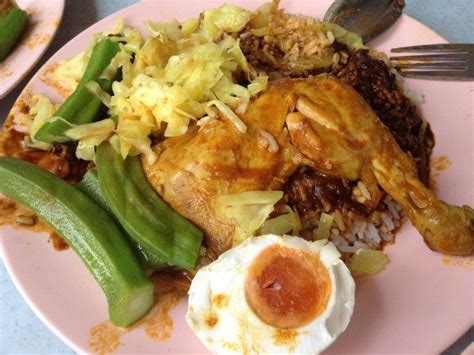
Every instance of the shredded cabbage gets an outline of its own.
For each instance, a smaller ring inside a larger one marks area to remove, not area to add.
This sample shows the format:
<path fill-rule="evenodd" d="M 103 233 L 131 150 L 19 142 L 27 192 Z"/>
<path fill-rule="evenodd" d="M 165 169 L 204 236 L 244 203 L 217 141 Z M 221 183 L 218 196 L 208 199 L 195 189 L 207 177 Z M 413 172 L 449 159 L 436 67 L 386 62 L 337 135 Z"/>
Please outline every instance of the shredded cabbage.
<path fill-rule="evenodd" d="M 79 53 L 73 57 L 59 62 L 57 67 L 53 73 L 53 78 L 59 82 L 73 90 L 76 88 L 84 73 L 87 65 L 89 61 L 92 50 L 92 47 Z"/>
<path fill-rule="evenodd" d="M 250 12 L 236 6 L 228 4 L 225 4 L 219 8 L 206 10 L 203 15 L 202 27 L 201 32 L 207 40 L 215 40 L 224 32 L 238 32 L 243 29 L 250 20 L 251 16 Z"/>
<path fill-rule="evenodd" d="M 146 160 L 150 164 L 156 160 L 156 155 L 150 147 L 151 143 L 149 136 L 152 130 L 152 124 L 139 120 L 126 119 L 119 121 L 117 126 L 116 131 L 120 144 L 120 152 L 124 160 L 129 153 L 134 154 L 134 151 L 145 155 Z"/>
<path fill-rule="evenodd" d="M 239 132 L 246 133 L 247 127 L 239 116 L 246 112 L 250 99 L 267 88 L 269 79 L 253 71 L 242 52 L 238 37 L 233 34 L 242 30 L 251 19 L 252 13 L 233 5 L 226 5 L 205 11 L 200 19 L 191 18 L 181 23 L 176 20 L 160 23 L 147 22 L 147 27 L 151 35 L 147 39 L 136 29 L 127 27 L 121 18 L 111 30 L 96 35 L 91 46 L 71 59 L 61 62 L 54 74 L 58 80 L 73 87 L 79 82 L 89 61 L 92 45 L 104 37 L 120 42 L 121 51 L 115 56 L 106 70 L 102 73 L 101 78 L 113 79 L 117 70 L 121 70 L 121 80 L 113 82 L 111 93 L 106 92 L 95 82 L 88 83 L 87 88 L 107 106 L 109 116 L 114 117 L 117 123 L 112 134 L 108 134 L 107 139 L 113 139 L 115 148 L 125 157 L 129 154 L 143 154 L 150 164 L 157 158 L 151 147 L 150 134 L 163 133 L 166 138 L 185 134 L 192 121 L 197 121 L 204 117 L 222 118 L 232 123 Z M 92 160 L 96 142 L 104 137 L 86 129 L 87 135 L 79 139 L 78 156 Z M 246 78 L 248 85 L 240 85 L 236 78 Z"/>
<path fill-rule="evenodd" d="M 229 36 L 219 44 L 213 42 L 191 46 L 179 50 L 179 46 L 175 46 L 179 53 L 172 56 L 169 47 L 162 50 L 163 46 L 170 43 L 180 33 L 161 27 L 154 26 L 157 36 L 164 37 L 171 32 L 171 36 L 163 41 L 157 40 L 146 42 L 143 50 L 138 52 L 137 57 L 149 62 L 151 61 L 149 53 L 157 54 L 164 52 L 166 56 L 165 60 L 156 60 L 160 55 L 155 56 L 153 60 L 156 65 L 153 71 L 147 66 L 149 74 L 144 74 L 144 70 L 136 71 L 134 67 L 141 65 L 139 60 L 130 67 L 130 79 L 128 84 L 125 75 L 122 83 L 113 83 L 113 95 L 110 101 L 110 112 L 118 117 L 119 121 L 126 116 L 138 117 L 151 114 L 154 119 L 154 129 L 158 131 L 162 124 L 166 122 L 165 137 L 177 136 L 186 133 L 190 121 L 204 117 L 207 113 L 206 108 L 212 105 L 217 107 L 219 112 L 233 123 L 240 132 L 245 133 L 246 127 L 235 112 L 243 113 L 247 108 L 251 96 L 265 90 L 268 84 L 266 77 L 258 76 L 248 85 L 252 91 L 233 82 L 233 71 L 248 69 L 247 63 L 238 45 L 238 41 Z M 164 69 L 161 65 L 167 60 Z M 238 51 L 233 49 L 238 47 Z"/>
<path fill-rule="evenodd" d="M 331 215 L 326 213 L 322 213 L 320 217 L 319 224 L 317 229 L 314 234 L 314 236 L 315 240 L 326 239 L 328 239 L 330 235 L 330 231 L 332 224 L 334 220 L 334 216 Z"/>
<path fill-rule="evenodd" d="M 348 31 L 336 24 L 332 23 L 321 23 L 322 29 L 326 34 L 329 30 L 334 35 L 334 39 L 341 43 L 345 44 L 347 46 L 352 49 L 366 48 L 365 47 L 361 38 L 361 37 L 354 33 Z"/>
<path fill-rule="evenodd" d="M 234 234 L 233 245 L 237 245 L 246 239 L 254 235 L 268 217 L 273 210 L 274 206 L 283 196 L 283 191 L 248 191 L 248 192 L 226 195 L 222 195 L 216 198 L 216 210 L 226 218 L 234 220 L 238 226 Z"/>
<path fill-rule="evenodd" d="M 190 18 L 182 23 L 181 26 L 181 33 L 183 37 L 188 37 L 193 33 L 199 28 L 199 20 L 194 18 Z"/>
<path fill-rule="evenodd" d="M 30 130 L 31 136 L 35 137 L 34 136 L 42 125 L 51 119 L 59 106 L 52 104 L 50 100 L 44 96 L 38 95 L 33 98 L 33 102 L 35 102 L 29 111 L 29 114 L 34 116 L 34 118 Z"/>
<path fill-rule="evenodd" d="M 51 148 L 51 144 L 35 140 L 34 137 L 36 133 L 43 124 L 52 120 L 55 119 L 53 116 L 58 107 L 58 105 L 53 104 L 48 98 L 42 95 L 34 95 L 31 100 L 32 104 L 29 110 L 28 114 L 19 116 L 15 121 L 15 123 L 26 127 L 29 134 L 29 136 L 25 137 L 25 144 L 29 147 L 43 150 L 47 150 Z"/>
<path fill-rule="evenodd" d="M 93 94 L 99 98 L 104 105 L 108 107 L 110 104 L 110 95 L 102 89 L 98 83 L 94 81 L 90 81 L 85 85 L 88 90 Z"/>
<path fill-rule="evenodd" d="M 348 263 L 348 267 L 354 277 L 365 275 L 372 275 L 381 272 L 389 262 L 388 258 L 382 251 L 378 250 L 374 250 L 362 248 L 358 250 L 355 254 L 353 254 Z"/>
<path fill-rule="evenodd" d="M 278 9 L 278 3 L 274 1 L 261 5 L 253 15 L 251 20 L 250 21 L 251 27 L 254 29 L 258 29 L 262 28 L 267 27 L 268 24 L 270 20 L 272 13 Z"/>
<path fill-rule="evenodd" d="M 65 135 L 75 140 L 79 141 L 76 151 L 76 156 L 81 159 L 89 161 L 95 161 L 95 148 L 110 137 L 113 133 L 115 128 L 115 122 L 111 119 L 105 119 L 100 121 L 92 123 L 80 125 L 72 128 L 66 131 Z"/>
<path fill-rule="evenodd" d="M 202 20 L 190 19 L 181 24 L 175 20 L 165 23 L 146 23 L 153 37 L 143 42 L 142 46 L 133 52 L 135 59 L 132 64 L 130 56 L 126 57 L 120 52 L 111 64 L 116 68 L 122 68 L 123 81 L 113 83 L 110 102 L 102 94 L 102 100 L 108 104 L 110 114 L 117 117 L 120 127 L 122 120 L 143 121 L 141 117 L 147 117 L 147 121 L 149 132 L 164 132 L 165 137 L 179 136 L 187 132 L 190 123 L 207 116 L 216 117 L 218 112 L 225 119 L 229 120 L 241 133 L 245 133 L 247 128 L 238 115 L 246 111 L 251 97 L 265 90 L 268 85 L 268 78 L 254 74 L 240 48 L 239 40 L 227 34 L 240 31 L 250 21 L 250 12 L 231 5 L 225 5 L 217 9 L 207 10 Z M 153 155 L 149 148 L 150 140 L 145 137 L 142 130 L 127 133 L 123 130 L 117 130 L 118 141 L 126 146 L 120 149 L 122 154 L 128 154 L 131 145 L 147 155 L 147 160 L 152 161 Z M 248 88 L 236 83 L 235 76 L 240 73 L 244 73 L 249 80 Z M 225 36 L 215 41 L 209 41 L 210 34 L 214 29 Z"/>
<path fill-rule="evenodd" d="M 270 234 L 281 235 L 286 234 L 291 231 L 294 235 L 298 234 L 301 228 L 301 223 L 297 211 L 290 208 L 289 206 L 285 205 L 285 209 L 286 209 L 288 213 L 269 219 L 265 221 L 260 229 L 260 234 L 263 235 Z"/>
<path fill-rule="evenodd" d="M 268 78 L 269 77 L 261 75 L 263 76 L 259 76 L 252 81 L 247 87 L 248 90 L 251 96 L 254 96 L 261 92 L 262 92 L 267 89 L 268 85 Z"/>
<path fill-rule="evenodd" d="M 80 140 L 84 138 L 97 135 L 110 134 L 114 131 L 115 126 L 115 122 L 111 119 L 105 119 L 100 121 L 76 126 L 65 131 L 65 135 L 75 140 Z"/>

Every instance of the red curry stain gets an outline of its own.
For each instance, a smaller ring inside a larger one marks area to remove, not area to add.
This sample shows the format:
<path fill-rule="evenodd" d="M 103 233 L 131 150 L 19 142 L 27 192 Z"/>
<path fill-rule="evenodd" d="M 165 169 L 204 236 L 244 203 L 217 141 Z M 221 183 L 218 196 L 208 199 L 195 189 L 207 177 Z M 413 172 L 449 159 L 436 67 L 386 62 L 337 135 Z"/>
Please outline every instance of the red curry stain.
<path fill-rule="evenodd" d="M 92 351 L 97 354 L 109 354 L 114 352 L 120 347 L 121 343 L 120 339 L 122 335 L 126 333 L 126 329 L 117 327 L 109 320 L 107 320 L 91 328 L 90 333 L 89 346 Z"/>
<path fill-rule="evenodd" d="M 442 259 L 443 264 L 454 267 L 457 267 L 467 269 L 474 269 L 474 256 L 457 257 L 444 255 Z"/>
<path fill-rule="evenodd" d="M 209 311 L 204 314 L 204 321 L 207 326 L 211 329 L 215 327 L 217 324 L 219 320 L 219 319 L 216 313 L 212 311 Z"/>
<path fill-rule="evenodd" d="M 448 156 L 444 155 L 432 159 L 431 164 L 433 169 L 440 172 L 443 171 L 444 171 L 452 165 L 452 163 L 449 158 Z"/>
<path fill-rule="evenodd" d="M 59 63 L 52 63 L 47 65 L 45 69 L 41 72 L 40 76 L 40 80 L 46 85 L 50 87 L 56 91 L 61 97 L 66 98 L 73 92 L 72 88 L 63 85 L 53 77 L 53 72 L 58 68 Z"/>
<path fill-rule="evenodd" d="M 228 305 L 229 301 L 229 296 L 228 296 L 224 294 L 218 294 L 214 296 L 213 296 L 211 301 L 213 306 L 217 308 L 224 308 Z"/>
<path fill-rule="evenodd" d="M 190 285 L 190 276 L 184 272 L 178 271 L 163 271 L 152 274 L 151 279 L 155 285 L 155 304 L 147 314 L 130 328 L 123 328 L 115 326 L 109 320 L 99 323 L 90 330 L 89 346 L 95 353 L 104 354 L 110 353 L 118 349 L 121 344 L 121 337 L 130 331 L 135 330 L 142 329 L 150 339 L 158 341 L 166 341 L 172 336 L 174 329 L 174 323 L 169 311 L 178 305 L 182 297 L 185 297 Z"/>
<path fill-rule="evenodd" d="M 430 174 L 429 181 L 429 186 L 432 191 L 436 193 L 440 190 L 439 189 L 437 182 L 437 178 L 440 176 L 441 172 L 447 170 L 452 164 L 452 163 L 448 156 L 445 155 L 434 158 L 432 158 L 430 162 L 432 174 Z"/>
<path fill-rule="evenodd" d="M 276 329 L 272 337 L 275 345 L 279 346 L 284 345 L 291 347 L 295 346 L 298 335 L 298 331 L 297 331 L 293 329 Z"/>
<path fill-rule="evenodd" d="M 13 72 L 10 67 L 11 66 L 9 66 L 5 64 L 1 64 L 0 62 L 0 81 L 12 75 L 13 73 Z"/>
<path fill-rule="evenodd" d="M 56 251 L 61 251 L 69 249 L 70 246 L 69 245 L 62 237 L 55 232 L 50 232 L 49 241 L 50 242 L 51 242 L 53 246 Z"/>

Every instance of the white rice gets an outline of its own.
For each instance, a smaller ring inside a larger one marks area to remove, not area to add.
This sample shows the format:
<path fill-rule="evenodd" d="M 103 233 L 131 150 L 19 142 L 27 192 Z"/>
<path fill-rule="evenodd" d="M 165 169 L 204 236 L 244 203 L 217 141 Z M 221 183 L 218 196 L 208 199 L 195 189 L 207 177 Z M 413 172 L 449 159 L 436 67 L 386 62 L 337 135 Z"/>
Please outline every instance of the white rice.
<path fill-rule="evenodd" d="M 354 220 L 351 225 L 344 229 L 344 233 L 341 232 L 341 226 L 334 224 L 332 229 L 330 238 L 340 252 L 350 257 L 353 253 L 362 248 L 379 249 L 385 243 L 391 243 L 394 239 L 394 232 L 396 228 L 400 226 L 401 214 L 400 216 L 401 206 L 388 195 L 383 199 L 383 205 L 385 205 L 386 211 L 380 213 L 379 221 L 372 223 L 365 220 Z M 362 194 L 363 189 L 360 190 Z"/>
<path fill-rule="evenodd" d="M 367 244 L 364 243 L 359 241 L 354 241 L 353 243 L 349 243 L 347 240 L 348 235 L 345 235 L 344 238 L 340 236 L 337 236 L 332 239 L 332 241 L 340 252 L 352 254 L 363 248 L 368 248 Z"/>
<path fill-rule="evenodd" d="M 381 216 L 383 222 L 386 227 L 387 227 L 388 231 L 391 231 L 395 229 L 395 226 L 391 217 L 386 213 L 382 213 Z"/>
<path fill-rule="evenodd" d="M 370 192 L 366 186 L 362 181 L 359 181 L 357 184 L 357 186 L 359 189 L 363 197 L 367 200 L 369 200 L 371 198 L 371 194 Z"/>
<path fill-rule="evenodd" d="M 370 223 L 369 222 L 368 226 L 365 240 L 370 243 L 374 244 L 375 246 L 379 246 L 380 244 L 381 239 L 378 231 L 374 224 Z"/>

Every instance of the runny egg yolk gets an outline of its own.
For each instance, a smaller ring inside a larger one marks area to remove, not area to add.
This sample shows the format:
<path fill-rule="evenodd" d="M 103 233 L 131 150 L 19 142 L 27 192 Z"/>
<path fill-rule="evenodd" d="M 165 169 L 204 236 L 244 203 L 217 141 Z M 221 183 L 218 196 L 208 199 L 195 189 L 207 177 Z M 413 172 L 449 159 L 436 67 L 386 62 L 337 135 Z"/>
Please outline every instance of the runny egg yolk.
<path fill-rule="evenodd" d="M 253 311 L 262 321 L 272 326 L 280 328 L 296 328 L 307 324 L 317 317 L 326 309 L 331 293 L 331 280 L 328 272 L 317 254 L 278 245 L 273 245 L 266 248 L 258 254 L 250 266 L 245 283 L 246 300 Z"/>

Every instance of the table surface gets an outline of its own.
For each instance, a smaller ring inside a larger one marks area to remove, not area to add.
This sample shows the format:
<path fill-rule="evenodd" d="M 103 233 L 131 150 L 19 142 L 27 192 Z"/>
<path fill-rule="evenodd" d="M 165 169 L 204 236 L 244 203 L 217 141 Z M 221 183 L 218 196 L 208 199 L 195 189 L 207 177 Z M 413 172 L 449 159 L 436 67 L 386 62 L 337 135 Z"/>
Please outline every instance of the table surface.
<path fill-rule="evenodd" d="M 0 354 L 70 354 L 74 353 L 66 345 L 47 329 L 28 307 L 14 286 L 2 262 L 0 268 Z M 34 73 L 60 48 L 76 35 L 97 21 L 137 1 L 133 0 L 66 0 L 66 4 L 63 21 L 61 28 L 48 51 L 29 76 L 18 85 L 10 94 L 0 101 L 0 124 L 4 120 L 18 95 Z M 473 0 L 406 0 L 407 5 L 405 13 L 419 20 L 437 32 L 451 42 L 474 43 L 474 18 Z M 458 354 L 472 339 L 472 328 L 471 335 L 443 354 Z"/>

